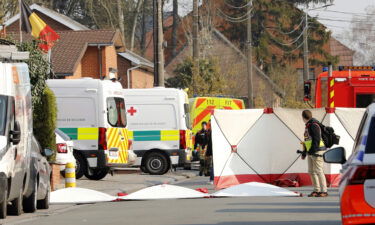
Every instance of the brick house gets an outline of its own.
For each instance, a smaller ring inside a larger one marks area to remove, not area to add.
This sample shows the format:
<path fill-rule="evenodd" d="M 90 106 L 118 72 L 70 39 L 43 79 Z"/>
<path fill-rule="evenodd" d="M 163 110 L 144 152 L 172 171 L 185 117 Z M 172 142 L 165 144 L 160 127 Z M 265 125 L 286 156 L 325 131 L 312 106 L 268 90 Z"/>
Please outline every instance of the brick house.
<path fill-rule="evenodd" d="M 127 71 L 135 65 L 138 67 L 128 72 L 130 73 L 132 87 L 142 88 L 153 87 L 153 65 L 148 64 L 151 63 L 145 59 L 126 50 L 123 38 L 119 31 L 115 30 L 92 30 L 66 16 L 44 7 L 33 3 L 30 7 L 40 18 L 60 35 L 60 39 L 56 43 L 51 52 L 51 60 L 52 68 L 56 78 L 63 79 L 75 79 L 85 77 L 99 78 L 103 79 L 107 77 L 110 69 L 115 69 L 119 72 L 116 73 L 118 79 L 127 87 Z M 19 40 L 19 13 L 4 23 L 7 34 Z M 32 40 L 31 34 L 24 34 L 24 40 Z M 124 55 L 133 55 L 133 58 L 124 58 Z M 139 60 L 134 63 L 134 59 Z M 141 62 L 138 66 L 137 62 Z"/>

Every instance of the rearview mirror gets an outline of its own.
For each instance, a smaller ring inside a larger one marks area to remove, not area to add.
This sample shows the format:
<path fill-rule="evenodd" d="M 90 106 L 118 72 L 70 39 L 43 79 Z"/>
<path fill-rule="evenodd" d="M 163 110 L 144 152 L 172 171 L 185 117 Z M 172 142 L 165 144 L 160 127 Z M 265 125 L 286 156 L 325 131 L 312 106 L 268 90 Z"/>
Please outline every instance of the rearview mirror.
<path fill-rule="evenodd" d="M 21 139 L 21 130 L 20 125 L 18 121 L 15 121 L 13 130 L 10 131 L 10 141 L 15 145 L 19 144 Z"/>
<path fill-rule="evenodd" d="M 344 148 L 342 147 L 336 147 L 338 148 L 334 148 L 330 150 L 329 150 L 323 154 L 323 158 L 326 163 L 342 164 L 346 163 L 346 153 Z"/>
<path fill-rule="evenodd" d="M 54 151 L 50 149 L 45 149 L 43 150 L 43 154 L 45 157 L 49 157 L 53 155 L 54 153 Z"/>

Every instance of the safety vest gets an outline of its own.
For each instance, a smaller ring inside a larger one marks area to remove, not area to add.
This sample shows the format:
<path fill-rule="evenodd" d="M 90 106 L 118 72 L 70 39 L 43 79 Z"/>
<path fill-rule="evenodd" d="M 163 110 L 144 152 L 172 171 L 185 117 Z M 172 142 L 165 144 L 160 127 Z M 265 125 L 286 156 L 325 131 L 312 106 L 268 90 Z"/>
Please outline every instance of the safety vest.
<path fill-rule="evenodd" d="M 312 144 L 312 140 L 306 140 L 304 143 L 307 153 L 311 148 Z M 322 150 L 325 146 L 323 141 L 321 140 L 320 139 L 319 148 L 322 148 Z"/>
<path fill-rule="evenodd" d="M 311 149 L 312 145 L 312 138 L 308 131 L 308 129 L 306 126 L 305 137 L 305 141 L 303 142 L 306 150 L 307 152 Z M 321 133 L 320 136 L 319 148 L 324 151 L 325 145 L 321 137 Z M 307 134 L 307 138 L 306 136 Z"/>

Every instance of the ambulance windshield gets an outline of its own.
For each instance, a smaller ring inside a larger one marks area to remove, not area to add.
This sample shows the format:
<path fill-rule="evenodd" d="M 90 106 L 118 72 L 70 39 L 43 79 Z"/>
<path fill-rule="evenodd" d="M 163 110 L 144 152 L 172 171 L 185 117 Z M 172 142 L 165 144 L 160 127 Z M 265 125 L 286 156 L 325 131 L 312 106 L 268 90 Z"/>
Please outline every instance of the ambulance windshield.
<path fill-rule="evenodd" d="M 126 113 L 125 107 L 125 103 L 123 98 L 111 97 L 109 98 L 107 98 L 107 112 L 108 122 L 111 126 L 116 127 L 126 127 L 126 122 L 127 124 L 126 117 L 125 111 Z"/>
<path fill-rule="evenodd" d="M 5 134 L 6 124 L 7 101 L 7 97 L 5 96 L 0 95 L 0 135 L 3 136 Z"/>

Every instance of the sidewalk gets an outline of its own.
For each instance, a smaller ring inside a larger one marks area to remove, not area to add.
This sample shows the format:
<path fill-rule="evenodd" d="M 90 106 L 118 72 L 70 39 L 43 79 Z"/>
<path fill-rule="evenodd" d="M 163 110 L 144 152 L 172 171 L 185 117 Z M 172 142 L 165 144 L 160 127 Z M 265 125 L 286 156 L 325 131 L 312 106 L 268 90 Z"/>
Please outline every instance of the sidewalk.
<path fill-rule="evenodd" d="M 84 177 L 78 180 L 77 181 L 77 187 L 90 189 L 103 192 L 112 195 L 116 196 L 120 192 L 126 193 L 130 193 L 138 190 L 144 188 L 165 183 L 172 184 L 176 182 L 192 178 L 197 176 L 198 171 L 190 170 L 183 170 L 171 171 L 166 174 L 162 175 L 154 175 L 144 174 L 138 170 L 130 169 L 125 170 L 116 170 L 113 175 L 109 174 L 103 179 L 98 181 L 90 180 Z M 64 180 L 62 177 L 61 182 L 61 186 L 64 187 Z"/>

